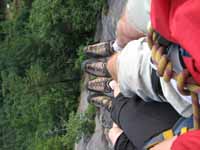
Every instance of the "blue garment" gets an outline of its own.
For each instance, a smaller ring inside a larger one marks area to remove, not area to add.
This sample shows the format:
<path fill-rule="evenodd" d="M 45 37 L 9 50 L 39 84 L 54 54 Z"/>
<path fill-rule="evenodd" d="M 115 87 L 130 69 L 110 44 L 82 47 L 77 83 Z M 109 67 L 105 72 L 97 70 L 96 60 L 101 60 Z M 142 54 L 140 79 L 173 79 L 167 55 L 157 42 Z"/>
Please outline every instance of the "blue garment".
<path fill-rule="evenodd" d="M 193 127 L 193 116 L 192 116 L 188 118 L 181 117 L 175 124 L 172 128 L 172 129 L 174 133 L 174 135 L 179 135 L 181 131 L 182 128 L 187 127 L 188 129 L 192 129 Z M 161 133 L 158 135 L 153 137 L 146 142 L 143 149 L 146 150 L 148 146 L 153 144 L 155 143 L 159 143 L 163 141 L 164 140 L 163 133 Z"/>
<path fill-rule="evenodd" d="M 173 128 L 173 130 L 176 135 L 180 133 L 181 129 L 181 128 L 186 127 L 190 129 L 194 127 L 193 124 L 193 116 L 189 117 L 191 118 L 183 118 L 183 117 L 179 119 L 176 123 Z"/>

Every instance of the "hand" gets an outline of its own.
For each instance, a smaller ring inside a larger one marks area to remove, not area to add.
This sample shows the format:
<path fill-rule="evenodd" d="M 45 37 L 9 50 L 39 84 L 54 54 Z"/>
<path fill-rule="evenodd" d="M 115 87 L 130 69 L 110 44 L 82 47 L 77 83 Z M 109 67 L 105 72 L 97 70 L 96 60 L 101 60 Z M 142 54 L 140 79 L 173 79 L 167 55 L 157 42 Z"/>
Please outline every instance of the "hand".
<path fill-rule="evenodd" d="M 174 141 L 176 140 L 177 136 L 173 137 L 172 139 L 166 140 L 157 145 L 150 149 L 151 150 L 171 150 L 171 147 Z"/>

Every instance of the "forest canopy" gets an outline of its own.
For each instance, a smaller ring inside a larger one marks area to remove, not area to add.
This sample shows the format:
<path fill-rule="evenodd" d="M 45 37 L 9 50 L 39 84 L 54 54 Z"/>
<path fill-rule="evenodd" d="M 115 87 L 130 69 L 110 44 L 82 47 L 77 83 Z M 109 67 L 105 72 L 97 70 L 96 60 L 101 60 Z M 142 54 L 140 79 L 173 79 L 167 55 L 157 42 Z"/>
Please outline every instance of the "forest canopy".
<path fill-rule="evenodd" d="M 97 19 L 103 5 L 103 0 L 1 0 L 0 3 L 0 90 L 0 150 L 7 150 L 71 150 L 64 143 L 62 138 L 67 136 L 66 123 L 69 118 L 69 114 L 77 109 L 81 78 L 80 64 L 83 58 L 82 47 L 92 40 L 94 35 Z"/>

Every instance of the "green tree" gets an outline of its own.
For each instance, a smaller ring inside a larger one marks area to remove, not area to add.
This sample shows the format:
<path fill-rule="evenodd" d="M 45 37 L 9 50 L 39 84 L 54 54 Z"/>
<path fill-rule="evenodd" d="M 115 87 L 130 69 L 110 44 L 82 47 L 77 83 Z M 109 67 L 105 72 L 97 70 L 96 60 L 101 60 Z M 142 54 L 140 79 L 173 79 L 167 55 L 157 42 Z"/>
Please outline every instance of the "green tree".
<path fill-rule="evenodd" d="M 96 25 L 95 20 L 102 7 L 102 0 L 91 0 L 87 1 L 71 0 L 67 1 L 63 0 L 8 0 L 4 2 L 4 7 L 0 7 L 0 11 L 6 13 L 6 17 L 0 20 L 0 85 L 0 145 L 0 149 L 5 150 L 38 150 L 65 149 L 62 136 L 66 134 L 65 129 L 65 122 L 68 121 L 70 113 L 76 111 L 78 104 L 78 99 L 80 92 L 79 86 L 81 77 L 80 64 L 83 59 L 82 49 L 79 48 L 90 40 L 88 39 L 92 39 Z M 45 135 L 56 130 L 63 131 L 49 137 Z M 5 10 L 5 5 L 9 3 L 10 8 Z"/>
<path fill-rule="evenodd" d="M 67 134 L 61 138 L 65 146 L 66 148 L 67 146 L 67 150 L 73 150 L 74 148 L 75 143 L 77 143 L 81 138 L 85 137 L 89 137 L 94 131 L 95 127 L 95 123 L 94 118 L 95 118 L 96 110 L 95 106 L 91 105 L 89 105 L 85 113 L 73 113 L 75 112 L 70 113 L 70 116 L 68 121 L 65 126 L 66 126 L 67 132 Z"/>

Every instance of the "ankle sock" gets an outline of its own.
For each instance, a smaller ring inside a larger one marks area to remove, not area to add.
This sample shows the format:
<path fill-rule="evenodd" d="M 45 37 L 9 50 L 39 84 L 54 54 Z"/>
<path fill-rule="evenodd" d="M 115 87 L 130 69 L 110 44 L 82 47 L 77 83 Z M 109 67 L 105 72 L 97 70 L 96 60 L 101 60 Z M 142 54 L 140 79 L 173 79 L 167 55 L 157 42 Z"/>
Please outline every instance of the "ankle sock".
<path fill-rule="evenodd" d="M 118 41 L 115 41 L 112 46 L 113 50 L 116 52 L 118 52 L 122 50 L 122 47 L 119 46 L 117 42 Z"/>

